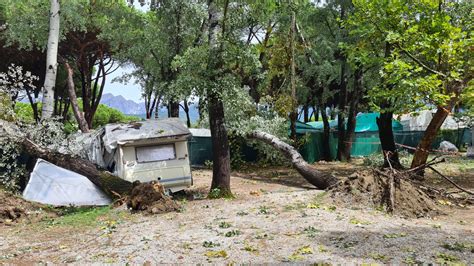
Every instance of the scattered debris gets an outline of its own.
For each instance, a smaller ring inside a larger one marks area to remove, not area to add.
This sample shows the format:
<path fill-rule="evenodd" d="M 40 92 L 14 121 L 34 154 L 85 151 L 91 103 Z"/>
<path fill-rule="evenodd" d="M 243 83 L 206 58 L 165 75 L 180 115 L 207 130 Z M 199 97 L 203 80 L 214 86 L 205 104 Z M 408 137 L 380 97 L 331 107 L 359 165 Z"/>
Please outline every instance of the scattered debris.
<path fill-rule="evenodd" d="M 0 224 L 9 225 L 19 221 L 25 219 L 32 221 L 37 221 L 41 220 L 45 218 L 50 218 L 58 216 L 55 211 L 41 204 L 37 203 L 29 202 L 23 199 L 19 196 L 13 194 L 9 192 L 4 191 L 0 189 Z"/>

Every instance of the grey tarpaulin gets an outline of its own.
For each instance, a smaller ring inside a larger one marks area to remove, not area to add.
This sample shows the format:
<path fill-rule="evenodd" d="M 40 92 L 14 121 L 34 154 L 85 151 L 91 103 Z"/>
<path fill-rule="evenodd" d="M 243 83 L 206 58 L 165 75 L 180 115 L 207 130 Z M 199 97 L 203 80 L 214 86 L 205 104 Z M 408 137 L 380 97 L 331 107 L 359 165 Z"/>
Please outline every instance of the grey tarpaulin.
<path fill-rule="evenodd" d="M 108 205 L 112 202 L 106 195 L 87 178 L 79 174 L 57 166 L 42 159 L 38 159 L 29 181 L 23 193 L 23 197 L 27 200 L 58 206 L 64 206 L 73 205 L 75 206 Z"/>

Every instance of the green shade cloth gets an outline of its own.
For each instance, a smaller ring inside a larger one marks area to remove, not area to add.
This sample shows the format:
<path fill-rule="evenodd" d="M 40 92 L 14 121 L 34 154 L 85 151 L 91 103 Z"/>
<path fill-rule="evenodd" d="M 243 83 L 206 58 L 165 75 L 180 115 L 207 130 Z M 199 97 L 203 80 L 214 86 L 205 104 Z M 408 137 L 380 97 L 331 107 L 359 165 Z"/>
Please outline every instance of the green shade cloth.
<path fill-rule="evenodd" d="M 378 113 L 363 113 L 356 116 L 356 125 L 355 132 L 357 133 L 362 132 L 366 132 L 370 131 L 374 132 L 378 131 L 378 127 L 375 119 L 381 115 Z M 323 121 L 317 121 L 315 122 L 310 122 L 306 123 L 306 127 L 308 125 L 315 129 L 323 130 L 324 126 Z M 404 129 L 401 123 L 395 120 L 392 120 L 392 126 L 394 131 L 400 131 Z M 330 128 L 337 128 L 337 119 L 329 121 Z M 300 131 L 304 131 L 303 126 Z M 297 133 L 299 133 L 298 131 L 297 129 Z M 346 122 L 347 125 L 347 119 Z"/>

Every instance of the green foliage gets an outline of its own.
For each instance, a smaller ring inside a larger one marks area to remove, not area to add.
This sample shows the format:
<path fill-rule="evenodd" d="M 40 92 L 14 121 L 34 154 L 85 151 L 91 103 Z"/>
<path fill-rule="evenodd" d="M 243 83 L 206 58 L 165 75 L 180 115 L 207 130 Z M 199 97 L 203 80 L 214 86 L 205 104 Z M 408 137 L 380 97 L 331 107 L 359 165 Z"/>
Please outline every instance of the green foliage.
<path fill-rule="evenodd" d="M 21 136 L 11 136 L 10 133 L 6 133 L 0 126 L 0 184 L 12 191 L 17 191 L 21 181 L 27 181 L 27 176 L 26 165 L 27 155 L 24 155 L 14 138 Z M 35 143 L 51 149 L 58 149 L 62 144 L 66 137 L 64 131 L 63 124 L 56 120 L 45 120 L 37 124 L 25 124 L 19 123 L 20 130 L 25 133 L 27 137 Z"/>
<path fill-rule="evenodd" d="M 458 100 L 464 90 L 469 90 L 472 70 L 472 56 L 468 56 L 473 43 L 472 34 L 468 34 L 472 29 L 472 20 L 468 19 L 472 11 L 473 4 L 468 1 L 454 2 L 443 2 L 440 6 L 437 1 L 390 1 L 358 0 L 354 2 L 356 11 L 346 23 L 352 27 L 352 36 L 363 36 L 352 49 L 358 51 L 363 51 L 361 55 L 368 55 L 367 59 L 377 58 L 382 66 L 380 73 L 381 84 L 372 88 L 368 93 L 375 109 L 380 108 L 380 104 L 388 101 L 395 112 L 408 112 L 428 106 L 453 106 Z M 369 53 L 372 51 L 380 51 L 377 53 Z"/>
<path fill-rule="evenodd" d="M 128 7 L 124 1 L 94 0 L 96 1 L 80 0 L 68 0 L 61 3 L 61 12 L 60 43 L 66 40 L 71 41 L 67 39 L 70 32 L 94 32 L 100 35 L 100 39 L 104 40 L 106 39 L 111 40 L 114 36 L 114 45 L 119 46 L 124 38 L 123 31 L 130 30 L 129 25 L 135 18 L 136 11 L 132 8 Z M 17 1 L 7 0 L 5 7 L 6 19 L 8 25 L 5 35 L 9 44 L 18 44 L 20 48 L 29 49 L 38 49 L 42 50 L 46 48 L 49 28 L 49 13 L 50 3 L 46 0 L 33 0 Z M 119 34 L 121 38 L 117 38 Z"/>
<path fill-rule="evenodd" d="M 35 122 L 33 113 L 33 109 L 29 103 L 17 102 L 14 109 L 16 116 L 19 122 L 20 121 L 26 123 L 30 123 L 30 124 Z M 38 102 L 38 109 L 41 114 L 41 108 L 42 104 Z"/>
<path fill-rule="evenodd" d="M 93 120 L 93 124 L 95 128 L 111 123 L 123 123 L 140 120 L 140 118 L 133 116 L 127 116 L 122 113 L 116 109 L 112 108 L 109 107 L 103 104 L 99 104 L 98 108 L 94 116 Z"/>
<path fill-rule="evenodd" d="M 10 191 L 17 191 L 19 188 L 20 179 L 25 178 L 26 172 L 26 166 L 22 157 L 21 149 L 9 138 L 1 136 L 0 139 L 0 186 L 1 186 Z"/>
<path fill-rule="evenodd" d="M 11 97 L 7 93 L 0 91 L 0 119 L 8 121 L 13 121 L 16 119 L 15 116 L 14 109 L 13 111 Z"/>

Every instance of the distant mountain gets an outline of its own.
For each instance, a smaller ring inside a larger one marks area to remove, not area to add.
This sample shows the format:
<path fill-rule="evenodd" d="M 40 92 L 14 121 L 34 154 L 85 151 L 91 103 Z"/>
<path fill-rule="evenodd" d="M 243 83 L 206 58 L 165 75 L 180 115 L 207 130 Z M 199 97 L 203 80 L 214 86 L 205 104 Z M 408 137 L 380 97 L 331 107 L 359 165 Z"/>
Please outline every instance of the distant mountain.
<path fill-rule="evenodd" d="M 106 105 L 112 108 L 118 109 L 120 111 L 125 114 L 134 115 L 140 115 L 145 113 L 144 103 L 137 103 L 132 100 L 128 100 L 124 98 L 124 97 L 120 95 L 116 96 L 110 93 L 106 93 L 104 94 L 103 94 L 101 99 L 101 103 Z"/>
<path fill-rule="evenodd" d="M 144 106 L 144 102 L 137 103 L 132 100 L 128 100 L 124 98 L 124 97 L 120 95 L 116 96 L 110 93 L 102 94 L 101 103 L 113 108 L 117 109 L 123 113 L 127 115 L 133 115 L 138 116 L 145 119 L 146 113 Z M 196 104 L 192 104 L 189 106 L 190 110 L 190 119 L 193 124 L 199 119 L 199 112 Z M 159 117 L 163 118 L 167 117 L 167 108 L 161 107 L 159 111 Z M 186 115 L 184 111 L 180 108 L 179 116 L 181 120 L 186 121 Z"/>

